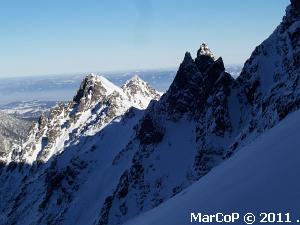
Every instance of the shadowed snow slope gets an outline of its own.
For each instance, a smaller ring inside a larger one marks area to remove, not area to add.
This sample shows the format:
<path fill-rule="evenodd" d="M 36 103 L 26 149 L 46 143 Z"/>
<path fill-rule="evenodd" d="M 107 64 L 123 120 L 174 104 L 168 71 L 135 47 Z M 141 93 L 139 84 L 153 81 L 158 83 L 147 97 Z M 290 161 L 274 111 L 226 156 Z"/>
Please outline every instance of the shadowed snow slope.
<path fill-rule="evenodd" d="M 300 218 L 300 183 L 297 181 L 300 176 L 300 153 L 299 149 L 300 141 L 299 137 L 300 123 L 300 111 L 297 111 L 273 128 L 257 139 L 248 146 L 243 148 L 231 158 L 214 169 L 200 180 L 185 190 L 181 193 L 158 207 L 125 224 L 128 225 L 179 225 L 190 224 L 190 213 L 192 212 L 205 214 L 238 212 L 243 213 L 252 212 L 258 215 L 262 212 L 287 213 L 291 213 L 292 224 L 296 224 L 295 220 Z M 246 224 L 241 220 L 234 224 Z"/>

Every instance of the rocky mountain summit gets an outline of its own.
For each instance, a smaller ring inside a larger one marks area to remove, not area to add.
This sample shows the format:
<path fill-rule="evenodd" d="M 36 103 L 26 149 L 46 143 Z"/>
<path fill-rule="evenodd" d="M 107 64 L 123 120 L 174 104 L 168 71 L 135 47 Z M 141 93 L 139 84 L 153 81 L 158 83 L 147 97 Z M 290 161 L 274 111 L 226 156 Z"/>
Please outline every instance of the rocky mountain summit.
<path fill-rule="evenodd" d="M 103 77 L 92 74 L 85 78 L 73 100 L 66 104 L 59 105 L 51 110 L 49 117 L 43 116 L 31 131 L 29 139 L 20 147 L 12 152 L 6 166 L 0 170 L 0 224 L 88 224 L 111 225 L 122 224 L 184 192 L 187 187 L 200 180 L 214 168 L 242 148 L 255 140 L 300 107 L 300 72 L 299 54 L 300 48 L 300 31 L 299 4 L 292 0 L 283 21 L 269 38 L 257 47 L 245 64 L 240 76 L 236 80 L 226 71 L 221 57 L 216 59 L 206 43 L 201 45 L 195 58 L 187 52 L 169 89 L 162 96 L 138 77 L 133 78 L 125 83 L 121 88 L 114 85 Z"/>
<path fill-rule="evenodd" d="M 38 122 L 32 130 L 27 141 L 10 155 L 14 161 L 19 161 L 25 163 L 32 163 L 35 161 L 45 162 L 50 159 L 53 155 L 58 154 L 64 150 L 70 144 L 78 142 L 79 136 L 88 136 L 93 135 L 99 131 L 117 117 L 123 115 L 130 107 L 134 107 L 140 109 L 146 108 L 151 100 L 158 100 L 160 97 L 160 93 L 156 91 L 145 82 L 138 77 L 134 77 L 125 83 L 122 89 L 113 84 L 105 78 L 94 74 L 89 74 L 83 81 L 77 93 L 71 102 L 59 104 L 50 110 L 49 116 L 42 115 Z"/>
<path fill-rule="evenodd" d="M 151 100 L 158 100 L 162 94 L 158 92 L 144 81 L 136 75 L 131 79 L 129 80 L 121 87 L 124 92 L 128 97 L 130 101 L 134 102 L 136 108 L 145 109 L 148 105 Z"/>
<path fill-rule="evenodd" d="M 206 43 L 202 43 L 198 51 L 197 52 L 197 57 L 200 58 L 202 56 L 207 56 L 207 57 L 212 59 L 215 60 L 214 54 L 212 52 Z"/>

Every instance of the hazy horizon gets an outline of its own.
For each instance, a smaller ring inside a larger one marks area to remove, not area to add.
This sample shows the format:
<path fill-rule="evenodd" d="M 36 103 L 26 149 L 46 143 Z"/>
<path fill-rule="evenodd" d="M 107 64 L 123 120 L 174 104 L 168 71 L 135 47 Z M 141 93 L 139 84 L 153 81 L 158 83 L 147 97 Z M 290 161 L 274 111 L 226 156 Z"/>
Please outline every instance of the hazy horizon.
<path fill-rule="evenodd" d="M 50 74 L 52 73 L 34 74 L 28 74 L 10 75 L 6 75 L 0 76 L 0 79 L 5 79 L 3 80 L 9 79 L 30 78 L 36 78 L 43 77 L 48 78 L 46 77 L 73 76 L 82 76 L 87 75 L 91 73 L 94 73 L 98 75 L 103 75 L 107 74 L 112 75 L 110 74 L 130 73 L 148 72 L 151 71 L 153 72 L 158 71 L 167 71 L 171 70 L 173 71 L 177 71 L 180 65 L 180 64 L 175 67 L 158 68 L 142 69 L 131 69 L 121 70 L 123 69 L 118 70 L 98 71 L 90 71 L 72 72 L 56 73 Z M 239 63 L 241 64 L 225 64 L 225 68 L 240 67 L 241 67 L 245 64 L 243 63 Z"/>

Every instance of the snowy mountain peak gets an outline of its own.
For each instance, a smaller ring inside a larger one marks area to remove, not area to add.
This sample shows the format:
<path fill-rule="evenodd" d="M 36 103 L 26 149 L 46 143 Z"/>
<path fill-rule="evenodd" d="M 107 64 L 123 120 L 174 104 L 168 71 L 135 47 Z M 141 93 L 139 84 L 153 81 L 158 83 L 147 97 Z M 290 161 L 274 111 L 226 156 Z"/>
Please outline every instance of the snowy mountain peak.
<path fill-rule="evenodd" d="M 213 59 L 215 59 L 214 55 L 206 43 L 205 42 L 201 44 L 200 47 L 200 48 L 197 53 L 197 57 L 203 56 L 207 56 Z"/>
<path fill-rule="evenodd" d="M 122 89 L 130 87 L 131 84 L 140 85 L 144 86 L 148 84 L 147 83 L 141 79 L 138 75 L 134 75 L 133 77 L 126 81 L 124 85 L 123 84 Z"/>
<path fill-rule="evenodd" d="M 86 76 L 90 78 L 90 79 L 95 78 L 97 78 L 99 76 L 94 73 L 90 73 L 90 74 Z"/>
<path fill-rule="evenodd" d="M 115 91 L 120 91 L 120 88 L 115 85 L 102 76 L 99 76 L 95 74 L 91 73 L 83 80 L 77 93 L 73 99 L 74 103 L 84 105 L 88 107 L 92 104 L 96 103 L 105 97 L 109 95 Z"/>
<path fill-rule="evenodd" d="M 122 87 L 123 92 L 126 94 L 131 102 L 134 102 L 136 108 L 145 108 L 149 103 L 152 99 L 157 100 L 161 97 L 161 93 L 157 91 L 147 83 L 141 79 L 138 75 L 134 75 L 130 80 L 126 81 L 124 85 Z"/>

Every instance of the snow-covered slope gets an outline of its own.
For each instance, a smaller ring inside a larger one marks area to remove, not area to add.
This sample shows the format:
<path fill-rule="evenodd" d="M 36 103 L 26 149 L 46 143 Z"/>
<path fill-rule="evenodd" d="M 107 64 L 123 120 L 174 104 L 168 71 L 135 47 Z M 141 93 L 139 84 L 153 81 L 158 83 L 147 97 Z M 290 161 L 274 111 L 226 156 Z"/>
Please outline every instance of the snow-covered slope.
<path fill-rule="evenodd" d="M 25 140 L 32 124 L 31 123 L 0 112 L 0 163 L 3 163 L 10 154 L 11 153 L 13 148 L 20 144 L 22 140 Z"/>
<path fill-rule="evenodd" d="M 213 214 L 218 213 L 240 213 L 241 218 L 235 224 L 245 224 L 241 215 L 251 212 L 259 218 L 260 213 L 291 213 L 292 224 L 297 224 L 296 220 L 300 218 L 300 206 L 299 202 L 300 196 L 300 183 L 298 179 L 300 175 L 300 152 L 298 147 L 300 144 L 299 134 L 300 126 L 300 110 L 290 115 L 284 120 L 251 143 L 247 146 L 242 148 L 232 157 L 220 165 L 216 167 L 209 173 L 190 187 L 184 190 L 179 194 L 156 208 L 130 221 L 125 225 L 179 225 L 190 224 L 191 213 Z"/>
<path fill-rule="evenodd" d="M 298 1 L 291 0 L 292 4 L 287 7 L 285 16 L 282 22 L 270 36 L 262 44 L 257 47 L 245 64 L 240 76 L 237 79 L 237 85 L 238 95 L 245 97 L 239 98 L 242 115 L 240 120 L 243 124 L 239 135 L 228 153 L 229 155 L 249 136 L 254 136 L 272 127 L 287 116 L 290 113 L 296 110 L 300 107 L 300 63 L 299 59 L 300 53 L 300 9 Z"/>
<path fill-rule="evenodd" d="M 0 224 L 20 224 L 24 225 L 35 224 L 93 224 L 99 213 L 100 208 L 99 204 L 104 201 L 108 193 L 117 185 L 118 179 L 122 173 L 130 164 L 130 160 L 119 162 L 118 158 L 122 155 L 122 149 L 126 149 L 128 142 L 134 134 L 134 127 L 143 114 L 142 110 L 132 109 L 121 118 L 117 118 L 93 136 L 82 136 L 79 143 L 70 145 L 65 147 L 63 152 L 58 155 L 54 156 L 48 161 L 44 163 L 35 163 L 32 165 L 17 163 L 11 163 L 5 168 L 0 169 L 0 208 L 2 213 L 0 215 Z M 133 151 L 126 152 L 128 157 L 132 157 Z"/>

